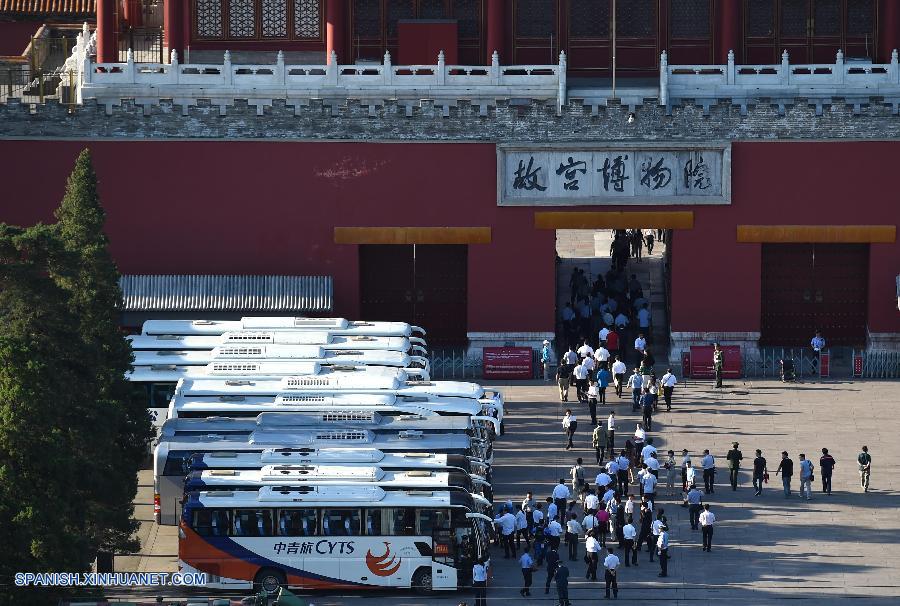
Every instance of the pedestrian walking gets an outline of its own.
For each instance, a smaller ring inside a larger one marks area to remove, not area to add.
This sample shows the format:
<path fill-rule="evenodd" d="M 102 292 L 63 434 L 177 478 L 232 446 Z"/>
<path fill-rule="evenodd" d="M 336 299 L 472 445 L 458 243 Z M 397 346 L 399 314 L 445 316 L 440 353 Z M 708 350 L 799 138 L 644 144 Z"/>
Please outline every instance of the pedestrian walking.
<path fill-rule="evenodd" d="M 720 348 L 718 343 L 714 343 L 713 364 L 715 375 L 715 388 L 723 388 L 722 379 L 724 363 L 724 356 L 723 352 Z"/>
<path fill-rule="evenodd" d="M 605 598 L 609 599 L 611 590 L 615 600 L 618 596 L 617 571 L 620 565 L 620 559 L 615 555 L 612 547 L 607 547 L 607 555 L 604 560 L 605 576 Z"/>
<path fill-rule="evenodd" d="M 600 394 L 599 386 L 596 380 L 591 380 L 588 388 L 587 397 L 592 426 L 596 424 L 597 420 L 596 416 L 597 404 Z"/>
<path fill-rule="evenodd" d="M 672 403 L 672 398 L 677 380 L 670 367 L 666 372 L 661 379 L 661 383 L 663 392 L 664 400 L 666 404 L 666 412 L 671 411 Z"/>
<path fill-rule="evenodd" d="M 655 548 L 655 542 L 653 538 L 652 528 L 653 524 L 653 515 L 648 503 L 645 502 L 641 504 L 639 512 L 639 523 L 638 536 L 635 548 L 636 553 L 640 550 L 646 542 L 649 551 Z M 651 552 L 651 562 L 652 560 L 652 550 Z"/>
<path fill-rule="evenodd" d="M 573 375 L 574 365 L 570 364 L 564 362 L 557 367 L 556 374 L 557 386 L 558 384 L 560 401 L 564 402 L 568 401 L 568 395 Z"/>
<path fill-rule="evenodd" d="M 732 449 L 728 452 L 726 457 L 729 469 L 729 477 L 733 492 L 736 491 L 738 483 L 739 476 L 740 462 L 743 458 L 742 453 L 738 448 L 739 444 L 738 442 L 733 442 Z"/>
<path fill-rule="evenodd" d="M 793 473 L 793 462 L 789 457 L 787 451 L 782 451 L 782 458 L 776 471 L 776 475 L 781 474 L 783 483 L 784 494 L 785 498 L 791 497 L 791 480 Z"/>
<path fill-rule="evenodd" d="M 519 560 L 523 578 L 523 587 L 520 591 L 521 596 L 526 597 L 531 595 L 530 590 L 533 579 L 533 573 L 535 569 L 535 563 L 530 553 L 530 549 L 526 546 L 525 550 Z"/>
<path fill-rule="evenodd" d="M 561 562 L 557 547 L 550 546 L 552 547 L 547 555 L 547 575 L 545 585 L 545 594 L 549 594 L 551 584 L 555 576 L 557 569 Z"/>
<path fill-rule="evenodd" d="M 565 540 L 568 546 L 569 561 L 577 561 L 579 539 L 580 535 L 584 533 L 584 530 L 577 518 L 577 514 L 573 513 L 569 516 L 566 527 Z"/>
<path fill-rule="evenodd" d="M 598 403 L 602 405 L 606 405 L 606 390 L 612 380 L 612 373 L 603 365 L 597 373 L 598 397 Z"/>
<path fill-rule="evenodd" d="M 560 561 L 557 567 L 554 577 L 555 577 L 558 597 L 559 602 L 559 606 L 571 606 L 568 593 L 568 584 L 570 571 L 564 562 Z"/>
<path fill-rule="evenodd" d="M 820 471 L 822 479 L 822 492 L 828 495 L 832 495 L 832 478 L 833 470 L 836 464 L 835 460 L 829 453 L 828 448 L 822 448 L 822 455 L 820 458 Z"/>
<path fill-rule="evenodd" d="M 614 441 L 616 425 L 615 411 L 611 410 L 607 419 L 607 447 L 609 450 L 611 457 L 613 456 L 614 448 Z"/>
<path fill-rule="evenodd" d="M 473 585 L 475 592 L 475 606 L 486 606 L 487 582 L 487 570 L 488 566 L 482 557 L 473 566 Z"/>
<path fill-rule="evenodd" d="M 567 508 L 567 504 L 572 495 L 568 487 L 566 486 L 564 478 L 560 478 L 558 483 L 554 488 L 552 492 L 553 504 L 556 508 L 556 516 L 552 516 L 564 521 L 565 517 L 564 516 Z"/>
<path fill-rule="evenodd" d="M 802 499 L 805 496 L 807 500 L 811 500 L 811 485 L 814 480 L 814 466 L 812 462 L 806 458 L 806 454 L 802 453 L 799 455 L 800 465 L 800 491 L 799 495 Z"/>
<path fill-rule="evenodd" d="M 624 551 L 623 556 L 626 567 L 630 567 L 631 564 L 637 565 L 637 550 L 635 544 L 637 536 L 637 530 L 633 523 L 629 522 L 623 526 Z"/>
<path fill-rule="evenodd" d="M 596 458 L 596 462 L 598 466 L 602 465 L 605 454 L 607 442 L 607 434 L 603 426 L 602 421 L 598 420 L 592 434 L 592 445 L 595 450 Z"/>
<path fill-rule="evenodd" d="M 543 377 L 546 382 L 550 382 L 550 368 L 552 357 L 551 345 L 549 340 L 544 340 L 542 346 L 540 356 L 543 369 Z"/>
<path fill-rule="evenodd" d="M 642 376 L 641 376 L 638 368 L 635 368 L 632 375 L 629 376 L 627 383 L 627 387 L 631 390 L 632 398 L 632 412 L 638 412 L 640 404 L 640 399 L 642 392 Z"/>
<path fill-rule="evenodd" d="M 857 459 L 860 478 L 860 484 L 864 491 L 868 493 L 870 480 L 872 459 L 868 451 L 868 447 L 864 445 L 862 448 L 862 452 L 858 455 Z"/>
<path fill-rule="evenodd" d="M 705 449 L 703 453 L 704 455 L 701 461 L 703 472 L 703 476 L 705 491 L 706 494 L 710 494 L 714 493 L 715 473 L 716 469 L 715 464 L 715 459 L 708 449 Z"/>
<path fill-rule="evenodd" d="M 641 397 L 641 406 L 643 422 L 646 431 L 652 431 L 652 418 L 654 411 L 654 397 L 649 391 L 645 389 Z"/>
<path fill-rule="evenodd" d="M 620 495 L 624 495 L 628 493 L 629 478 L 631 466 L 631 460 L 627 453 L 627 451 L 623 449 L 620 454 L 616 461 L 618 467 L 617 476 L 618 491 Z"/>
<path fill-rule="evenodd" d="M 615 387 L 615 392 L 618 397 L 622 398 L 623 387 L 625 380 L 625 374 L 627 371 L 627 367 L 622 360 L 615 358 L 614 359 L 612 366 L 613 379 Z"/>
<path fill-rule="evenodd" d="M 574 365 L 572 380 L 576 388 L 576 395 L 579 402 L 586 402 L 587 380 L 589 373 L 588 369 L 585 365 L 584 362 Z"/>
<path fill-rule="evenodd" d="M 668 527 L 664 520 L 664 522 L 660 527 L 660 533 L 657 544 L 657 549 L 660 565 L 660 570 L 659 577 L 667 577 L 669 541 L 668 531 Z"/>
<path fill-rule="evenodd" d="M 699 518 L 702 505 L 702 495 L 694 484 L 687 493 L 687 500 L 689 511 L 689 518 L 692 531 L 693 530 L 698 530 Z"/>
<path fill-rule="evenodd" d="M 585 481 L 585 471 L 583 465 L 583 459 L 578 457 L 574 466 L 570 469 L 571 489 L 572 497 L 577 498 L 585 492 L 587 485 Z"/>
<path fill-rule="evenodd" d="M 504 559 L 509 559 L 511 556 L 514 560 L 517 556 L 516 546 L 514 540 L 516 528 L 516 518 L 509 510 L 505 510 L 503 514 L 496 517 L 494 521 L 501 535 L 501 542 L 504 548 Z"/>
<path fill-rule="evenodd" d="M 662 530 L 662 528 L 665 524 L 663 512 L 663 508 L 656 512 L 656 518 L 652 523 L 651 527 L 652 535 L 652 545 L 647 546 L 650 554 L 650 562 L 654 561 L 654 554 L 658 552 L 658 543 Z"/>
<path fill-rule="evenodd" d="M 530 507 L 526 506 L 525 510 L 520 508 L 515 515 L 515 547 L 518 551 L 521 545 L 521 539 L 524 538 L 526 549 L 530 548 L 530 526 L 528 518 L 531 511 L 532 511 Z"/>
<path fill-rule="evenodd" d="M 691 465 L 691 458 L 687 449 L 683 449 L 682 454 L 681 468 L 682 472 L 682 491 L 685 495 L 687 493 L 689 486 L 694 482 L 688 482 L 687 473 L 688 467 L 692 466 Z"/>
<path fill-rule="evenodd" d="M 567 351 L 563 356 L 563 362 L 570 367 L 574 367 L 578 362 L 579 358 L 571 343 Z"/>
<path fill-rule="evenodd" d="M 667 494 L 671 496 L 674 492 L 676 475 L 678 468 L 677 461 L 676 463 L 674 450 L 669 450 L 667 454 L 667 458 L 664 464 L 664 468 L 666 472 L 666 478 Z"/>
<path fill-rule="evenodd" d="M 711 548 L 714 526 L 716 519 L 716 515 L 710 510 L 710 506 L 708 503 L 703 506 L 704 511 L 699 516 L 699 520 L 701 527 L 703 551 L 710 552 Z"/>
<path fill-rule="evenodd" d="M 642 483 L 643 491 L 643 495 L 651 506 L 654 504 L 655 500 L 656 486 L 657 488 L 658 481 L 657 477 L 652 473 L 646 473 L 643 478 Z"/>
<path fill-rule="evenodd" d="M 573 438 L 577 428 L 577 416 L 570 409 L 566 409 L 564 417 L 562 421 L 562 426 L 567 439 L 565 450 L 569 450 L 574 447 L 573 442 Z"/>
<path fill-rule="evenodd" d="M 819 372 L 820 358 L 821 353 L 826 344 L 824 339 L 819 331 L 816 331 L 814 336 L 811 340 L 810 344 L 813 350 L 813 358 L 812 362 L 814 371 L 817 373 Z"/>
<path fill-rule="evenodd" d="M 653 231 L 651 231 L 645 236 L 645 240 L 647 248 L 647 254 L 652 256 L 654 245 L 654 241 L 655 239 Z"/>
<path fill-rule="evenodd" d="M 599 562 L 599 557 L 601 549 L 600 543 L 595 536 L 595 531 L 592 529 L 587 531 L 585 546 L 586 552 L 586 559 L 588 567 L 585 578 L 593 581 L 597 581 L 597 570 Z M 589 517 L 596 521 L 594 515 Z"/>
<path fill-rule="evenodd" d="M 753 479 L 753 484 L 756 496 L 760 496 L 762 493 L 763 485 L 768 479 L 767 461 L 762 455 L 762 451 L 758 448 L 755 452 L 756 456 L 754 460 Z"/>

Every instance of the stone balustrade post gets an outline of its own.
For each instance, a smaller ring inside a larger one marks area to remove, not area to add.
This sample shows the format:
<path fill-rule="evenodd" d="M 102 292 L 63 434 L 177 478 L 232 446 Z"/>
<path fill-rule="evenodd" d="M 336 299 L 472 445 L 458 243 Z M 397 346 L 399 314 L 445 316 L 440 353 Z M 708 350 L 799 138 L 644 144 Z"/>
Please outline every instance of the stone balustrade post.
<path fill-rule="evenodd" d="M 844 56 L 843 51 L 839 49 L 836 55 L 836 59 L 833 76 L 833 80 L 835 84 L 843 84 L 845 80 L 845 71 Z"/>
<path fill-rule="evenodd" d="M 126 53 L 126 62 L 125 71 L 127 78 L 127 82 L 135 85 L 135 65 L 134 61 L 133 50 L 129 48 Z"/>
<path fill-rule="evenodd" d="M 734 85 L 736 81 L 735 55 L 733 50 L 729 50 L 727 57 L 726 82 L 729 85 Z"/>
<path fill-rule="evenodd" d="M 392 59 L 389 51 L 386 51 L 384 55 L 383 62 L 383 69 L 382 80 L 383 84 L 390 86 L 392 84 L 393 80 Z"/>
<path fill-rule="evenodd" d="M 498 85 L 500 81 L 500 75 L 499 54 L 496 50 L 492 53 L 490 69 L 490 76 L 491 84 Z"/>
<path fill-rule="evenodd" d="M 85 48 L 85 50 L 82 57 L 81 64 L 81 69 L 83 76 L 83 81 L 86 83 L 90 83 L 92 80 L 92 76 L 93 70 L 91 58 L 89 54 Z"/>
<path fill-rule="evenodd" d="M 233 83 L 233 74 L 232 59 L 231 55 L 230 50 L 226 50 L 224 54 L 223 67 L 222 74 L 223 80 L 223 84 L 226 86 L 231 87 Z"/>
<path fill-rule="evenodd" d="M 178 54 L 177 50 L 172 49 L 170 57 L 170 84 L 178 84 L 179 82 L 180 71 L 178 58 Z"/>
<path fill-rule="evenodd" d="M 435 73 L 437 85 L 444 85 L 446 81 L 446 73 L 445 56 L 443 50 L 440 50 L 438 55 L 437 62 L 437 68 Z"/>
<path fill-rule="evenodd" d="M 285 85 L 285 60 L 283 51 L 279 50 L 276 55 L 276 65 L 274 73 L 275 84 L 280 85 Z"/>
<path fill-rule="evenodd" d="M 337 87 L 340 68 L 337 63 L 337 55 L 333 50 L 329 56 L 329 60 L 326 69 L 326 75 L 325 82 L 327 86 Z"/>
<path fill-rule="evenodd" d="M 895 83 L 900 84 L 900 65 L 898 65 L 898 49 L 893 49 L 889 66 L 889 78 L 891 82 Z"/>
<path fill-rule="evenodd" d="M 562 107 L 566 104 L 567 86 L 566 82 L 567 72 L 567 61 L 565 52 L 561 51 L 559 56 L 558 73 L 558 87 L 557 110 L 558 113 L 562 111 Z"/>
<path fill-rule="evenodd" d="M 786 85 L 790 84 L 790 75 L 789 54 L 787 50 L 784 50 L 781 57 L 781 67 L 780 80 L 782 85 Z"/>
<path fill-rule="evenodd" d="M 667 51 L 662 51 L 660 59 L 660 105 L 664 106 L 668 106 L 668 70 Z"/>

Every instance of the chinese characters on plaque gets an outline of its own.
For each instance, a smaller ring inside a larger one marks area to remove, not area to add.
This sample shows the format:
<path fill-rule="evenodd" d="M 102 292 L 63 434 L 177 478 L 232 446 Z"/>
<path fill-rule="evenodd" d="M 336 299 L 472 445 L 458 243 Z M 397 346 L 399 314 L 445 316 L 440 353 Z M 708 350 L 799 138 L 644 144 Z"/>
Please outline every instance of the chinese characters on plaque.
<path fill-rule="evenodd" d="M 599 204 L 728 203 L 729 193 L 724 185 L 730 167 L 725 161 L 725 150 L 721 148 L 701 149 L 663 149 L 625 148 L 621 150 L 504 150 L 500 164 L 501 175 L 500 204 Z"/>

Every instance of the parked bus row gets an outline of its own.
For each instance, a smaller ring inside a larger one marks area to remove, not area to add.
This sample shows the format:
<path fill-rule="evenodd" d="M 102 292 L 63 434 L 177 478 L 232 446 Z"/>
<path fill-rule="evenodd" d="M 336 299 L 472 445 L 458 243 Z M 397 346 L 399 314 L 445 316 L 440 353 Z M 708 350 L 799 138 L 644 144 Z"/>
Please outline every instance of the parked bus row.
<path fill-rule="evenodd" d="M 422 592 L 470 585 L 472 562 L 487 555 L 491 531 L 493 441 L 503 433 L 504 405 L 502 395 L 470 382 L 432 381 L 423 330 L 407 323 L 291 318 L 243 318 L 238 321 L 170 320 L 145 322 L 141 334 L 130 337 L 136 360 L 128 378 L 145 393 L 161 431 L 154 452 L 155 514 L 159 524 L 179 524 L 179 567 L 182 572 L 207 572 L 211 588 L 255 587 L 271 592 L 284 585 L 317 588 L 410 587 Z"/>

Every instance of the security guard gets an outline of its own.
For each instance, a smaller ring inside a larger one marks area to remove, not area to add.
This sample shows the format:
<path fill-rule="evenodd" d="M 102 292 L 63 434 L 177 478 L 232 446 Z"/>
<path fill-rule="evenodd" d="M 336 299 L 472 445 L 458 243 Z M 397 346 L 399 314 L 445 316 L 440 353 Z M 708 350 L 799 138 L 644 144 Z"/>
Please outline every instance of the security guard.
<path fill-rule="evenodd" d="M 728 451 L 726 458 L 728 463 L 730 481 L 733 491 L 737 488 L 740 463 L 743 457 L 742 452 L 738 449 L 739 443 L 734 441 L 732 450 Z"/>

